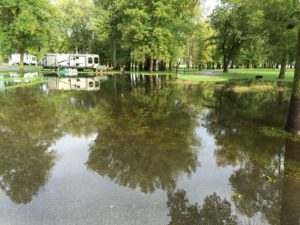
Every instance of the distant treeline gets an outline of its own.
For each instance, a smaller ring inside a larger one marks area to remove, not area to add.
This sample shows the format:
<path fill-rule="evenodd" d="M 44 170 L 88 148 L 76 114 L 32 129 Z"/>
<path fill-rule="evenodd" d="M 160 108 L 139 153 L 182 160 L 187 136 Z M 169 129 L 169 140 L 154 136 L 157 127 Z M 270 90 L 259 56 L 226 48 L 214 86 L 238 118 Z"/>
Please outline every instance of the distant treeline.
<path fill-rule="evenodd" d="M 0 4 L 0 50 L 3 58 L 8 58 L 11 53 L 28 53 L 36 55 L 40 58 L 46 53 L 53 52 L 64 53 L 73 52 L 100 54 L 100 63 L 117 68 L 125 65 L 127 69 L 148 71 L 159 70 L 165 70 L 184 65 L 188 68 L 222 69 L 226 72 L 231 68 L 281 68 L 281 76 L 284 76 L 284 69 L 294 67 L 296 51 L 299 3 L 295 0 L 225 0 L 216 7 L 212 14 L 206 17 L 206 9 L 201 0 L 157 0 L 153 1 L 143 0 L 61 0 L 54 1 L 44 0 L 35 1 L 24 0 L 3 0 Z"/>

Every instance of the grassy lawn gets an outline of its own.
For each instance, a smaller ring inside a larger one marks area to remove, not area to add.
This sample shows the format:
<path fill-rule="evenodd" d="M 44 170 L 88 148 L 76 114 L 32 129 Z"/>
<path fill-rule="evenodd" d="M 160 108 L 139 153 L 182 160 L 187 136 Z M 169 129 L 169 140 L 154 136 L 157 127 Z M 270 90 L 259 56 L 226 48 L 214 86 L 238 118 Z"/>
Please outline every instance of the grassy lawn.
<path fill-rule="evenodd" d="M 293 82 L 293 77 L 294 69 L 286 69 L 286 75 L 285 79 L 280 80 L 278 79 L 279 69 L 232 69 L 227 73 L 223 73 L 222 70 L 205 70 L 201 71 L 191 70 L 186 69 L 184 70 L 180 69 L 177 74 L 175 70 L 169 71 L 155 71 L 151 73 L 143 71 L 127 71 L 123 72 L 119 71 L 106 71 L 102 74 L 112 75 L 117 74 L 129 74 L 131 73 L 145 75 L 174 75 L 174 76 L 178 75 L 179 80 L 188 81 L 218 82 L 226 81 L 230 80 L 234 80 L 255 79 L 255 75 L 259 75 L 263 76 L 262 81 L 276 81 Z M 44 70 L 40 67 L 27 67 L 25 72 L 40 72 L 44 73 L 51 72 L 56 72 L 53 70 Z M 13 68 L 10 70 L 1 70 L 0 66 L 0 74 L 6 74 L 4 73 L 14 72 L 16 73 L 21 72 L 17 68 Z M 79 74 L 87 74 L 91 75 L 100 74 L 92 71 L 84 71 Z"/>
<path fill-rule="evenodd" d="M 229 70 L 229 72 L 242 74 L 246 74 L 263 75 L 274 75 L 278 76 L 279 72 L 279 69 L 231 69 L 233 70 Z M 294 69 L 286 69 L 286 75 L 293 75 L 294 73 Z M 219 72 L 221 72 L 220 70 Z"/>
<path fill-rule="evenodd" d="M 220 70 L 200 71 L 196 74 L 192 75 L 182 75 L 178 78 L 180 79 L 190 81 L 223 81 L 234 80 L 255 79 L 256 74 L 257 75 L 261 75 L 263 76 L 262 81 L 277 81 L 292 82 L 293 80 L 293 76 L 294 70 L 292 69 L 287 69 L 285 79 L 278 79 L 279 69 L 233 69 L 228 72 L 229 73 L 224 73 Z"/>
<path fill-rule="evenodd" d="M 231 80 L 227 78 L 222 76 L 211 76 L 213 77 L 206 76 L 190 75 L 180 75 L 179 78 L 179 80 L 188 81 L 192 81 L 209 82 L 221 82 Z"/>

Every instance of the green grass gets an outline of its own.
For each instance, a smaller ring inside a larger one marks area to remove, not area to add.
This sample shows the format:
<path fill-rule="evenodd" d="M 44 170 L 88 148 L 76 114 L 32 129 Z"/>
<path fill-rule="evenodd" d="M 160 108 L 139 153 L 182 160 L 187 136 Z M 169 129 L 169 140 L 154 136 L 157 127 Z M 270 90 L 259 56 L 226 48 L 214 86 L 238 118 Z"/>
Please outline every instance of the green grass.
<path fill-rule="evenodd" d="M 223 77 L 216 76 L 214 77 L 215 76 L 210 77 L 206 76 L 204 77 L 193 75 L 181 75 L 180 77 L 179 75 L 179 80 L 187 81 L 191 81 L 208 82 L 220 82 L 227 81 L 230 79 Z"/>
<path fill-rule="evenodd" d="M 207 82 L 211 81 L 214 82 L 219 81 L 240 80 L 254 80 L 256 75 L 262 75 L 263 77 L 260 81 L 275 81 L 292 82 L 293 80 L 293 76 L 294 70 L 290 69 L 287 69 L 286 73 L 286 77 L 283 79 L 278 79 L 279 69 L 234 69 L 227 72 L 229 73 L 224 73 L 220 70 L 200 71 L 198 73 L 194 73 L 194 75 L 183 75 L 179 76 L 179 79 L 183 80 L 192 81 L 200 81 Z"/>
<path fill-rule="evenodd" d="M 233 69 L 228 71 L 231 72 L 242 74 L 247 74 L 264 75 L 273 75 L 278 76 L 279 72 L 279 69 Z M 294 73 L 294 69 L 286 69 L 286 75 L 293 75 Z"/>
<path fill-rule="evenodd" d="M 244 80 L 255 79 L 255 75 L 262 75 L 263 77 L 261 81 L 273 81 L 293 82 L 293 77 L 294 69 L 286 69 L 286 75 L 285 79 L 278 79 L 279 69 L 231 69 L 228 73 L 224 73 L 220 70 L 209 70 L 197 71 L 189 69 L 184 70 L 180 69 L 177 74 L 175 70 L 169 71 L 155 71 L 151 73 L 146 71 L 127 71 L 123 72 L 119 71 L 104 71 L 103 74 L 111 75 L 124 74 L 128 74 L 132 73 L 140 75 L 171 75 L 175 76 L 178 75 L 179 79 L 184 81 L 213 82 L 219 82 L 233 80 Z M 40 67 L 27 67 L 34 70 L 25 70 L 24 72 L 39 72 L 44 73 L 51 72 L 55 72 L 55 70 L 51 70 L 43 69 Z M 86 74 L 90 75 L 101 74 L 91 71 L 83 71 L 78 74 Z M 19 70 L 12 70 L 10 71 L 0 71 L 0 74 L 3 74 L 12 72 L 19 73 Z"/>

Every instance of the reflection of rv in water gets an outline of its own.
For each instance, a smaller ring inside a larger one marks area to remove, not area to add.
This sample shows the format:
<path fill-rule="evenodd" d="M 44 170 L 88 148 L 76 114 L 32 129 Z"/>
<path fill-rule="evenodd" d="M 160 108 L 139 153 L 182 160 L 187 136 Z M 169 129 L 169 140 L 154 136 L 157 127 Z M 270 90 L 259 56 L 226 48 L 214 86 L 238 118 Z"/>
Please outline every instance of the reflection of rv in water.
<path fill-rule="evenodd" d="M 91 54 L 58 54 L 54 53 L 52 54 L 46 54 L 43 59 L 42 64 L 43 67 L 46 68 L 54 69 L 59 68 L 75 68 L 80 70 L 81 69 L 96 69 L 96 68 L 99 64 L 99 55 Z"/>
<path fill-rule="evenodd" d="M 48 87 L 51 91 L 51 89 L 64 90 L 85 90 L 87 91 L 100 90 L 100 79 L 97 77 L 78 77 L 72 78 L 74 77 L 71 77 L 67 78 L 48 78 Z"/>
<path fill-rule="evenodd" d="M 24 54 L 24 65 L 31 65 L 36 66 L 37 64 L 37 57 L 32 55 Z M 10 57 L 8 64 L 11 66 L 14 65 L 19 65 L 20 63 L 20 54 L 12 54 Z"/>

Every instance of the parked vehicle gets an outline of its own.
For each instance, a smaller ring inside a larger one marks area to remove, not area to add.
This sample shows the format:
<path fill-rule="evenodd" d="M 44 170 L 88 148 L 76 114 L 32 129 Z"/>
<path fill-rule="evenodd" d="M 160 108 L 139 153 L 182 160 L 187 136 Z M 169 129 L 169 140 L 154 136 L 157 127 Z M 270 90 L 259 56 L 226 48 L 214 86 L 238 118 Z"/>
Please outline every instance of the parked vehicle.
<path fill-rule="evenodd" d="M 43 59 L 42 62 L 42 66 L 45 68 L 53 69 L 62 68 L 71 68 L 80 70 L 85 69 L 96 69 L 96 68 L 99 64 L 99 55 L 91 54 L 58 54 L 54 53 L 52 54 L 46 54 Z"/>
<path fill-rule="evenodd" d="M 24 55 L 24 65 L 31 65 L 36 66 L 37 64 L 37 57 L 33 55 L 25 54 Z M 20 63 L 20 54 L 12 54 L 10 57 L 9 62 L 8 62 L 10 66 L 15 65 L 19 65 Z"/>

